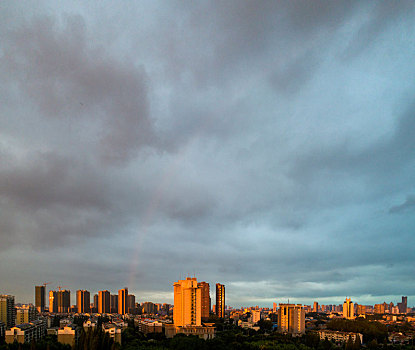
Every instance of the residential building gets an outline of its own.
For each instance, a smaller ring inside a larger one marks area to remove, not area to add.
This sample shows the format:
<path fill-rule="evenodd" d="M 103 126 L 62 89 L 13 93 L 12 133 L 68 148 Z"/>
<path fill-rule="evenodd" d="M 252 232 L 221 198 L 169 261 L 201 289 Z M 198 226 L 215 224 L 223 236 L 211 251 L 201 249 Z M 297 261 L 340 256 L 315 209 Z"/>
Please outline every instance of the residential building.
<path fill-rule="evenodd" d="M 354 305 L 350 298 L 346 298 L 345 302 L 343 304 L 343 317 L 347 319 L 353 319 L 355 318 L 354 313 Z"/>
<path fill-rule="evenodd" d="M 57 339 L 58 342 L 64 344 L 71 345 L 69 346 L 74 347 L 76 343 L 77 344 L 80 334 L 79 328 L 75 325 L 67 325 L 69 326 L 64 326 L 63 328 L 58 330 Z"/>
<path fill-rule="evenodd" d="M 35 307 L 32 305 L 24 305 L 22 306 L 16 307 L 16 319 L 15 324 L 18 325 L 26 323 L 29 323 L 35 320 L 37 311 Z"/>
<path fill-rule="evenodd" d="M 110 292 L 107 290 L 103 290 L 105 291 L 99 291 L 98 294 L 98 313 L 103 314 L 110 313 Z"/>
<path fill-rule="evenodd" d="M 40 285 L 42 286 L 35 286 L 35 306 L 38 312 L 43 312 L 45 311 L 46 293 L 46 289 L 45 285 Z"/>
<path fill-rule="evenodd" d="M 223 284 L 217 283 L 216 284 L 216 315 L 220 318 L 225 318 L 225 287 Z"/>
<path fill-rule="evenodd" d="M 174 308 L 173 313 L 174 325 L 177 327 L 184 327 L 189 325 L 200 326 L 201 324 L 201 290 L 198 286 L 197 279 L 195 278 L 187 277 L 186 280 L 180 280 L 174 284 Z"/>
<path fill-rule="evenodd" d="M 111 293 L 110 298 L 110 312 L 113 313 L 118 313 L 118 295 L 112 295 Z"/>
<path fill-rule="evenodd" d="M 384 314 L 385 312 L 385 305 L 383 304 L 375 304 L 374 307 L 374 313 L 380 314 Z"/>
<path fill-rule="evenodd" d="M 318 332 L 320 339 L 321 340 L 328 339 L 329 341 L 333 341 L 337 343 L 343 343 L 347 342 L 350 337 L 353 341 L 355 343 L 358 336 L 360 339 L 360 343 L 364 342 L 363 341 L 363 336 L 361 333 L 343 332 L 339 331 L 323 330 L 319 330 Z"/>
<path fill-rule="evenodd" d="M 77 312 L 80 313 L 89 313 L 90 311 L 90 292 L 86 290 L 78 290 L 77 293 Z"/>
<path fill-rule="evenodd" d="M 14 296 L 8 295 L 0 295 L 0 321 L 1 321 L 5 324 L 7 328 L 13 327 L 15 324 L 15 300 Z"/>
<path fill-rule="evenodd" d="M 46 323 L 40 320 L 38 320 L 28 323 L 20 324 L 5 331 L 5 339 L 6 343 L 11 344 L 15 342 L 22 344 L 25 343 L 30 343 L 32 340 L 37 341 L 44 337 L 46 333 Z"/>
<path fill-rule="evenodd" d="M 71 291 L 62 289 L 64 290 L 59 289 L 57 292 L 57 303 L 58 313 L 68 313 L 70 309 L 71 304 L 70 303 L 70 292 Z"/>
<path fill-rule="evenodd" d="M 398 302 L 397 305 L 399 309 L 399 313 L 401 313 L 406 314 L 407 312 L 407 296 L 402 296 L 402 300 L 399 304 Z"/>
<path fill-rule="evenodd" d="M 197 287 L 201 289 L 201 318 L 202 322 L 204 322 L 208 321 L 210 314 L 210 288 L 209 283 L 205 282 L 199 282 Z"/>
<path fill-rule="evenodd" d="M 127 314 L 128 312 L 128 288 L 125 288 L 118 291 L 118 313 L 122 315 Z"/>
<path fill-rule="evenodd" d="M 104 332 L 108 334 L 110 338 L 114 340 L 115 343 L 119 343 L 121 346 L 121 337 L 122 329 L 114 324 L 110 323 L 106 323 L 101 325 Z"/>
<path fill-rule="evenodd" d="M 127 301 L 128 308 L 127 309 L 129 314 L 135 314 L 135 309 L 136 311 L 135 304 L 135 295 L 131 294 L 128 294 Z"/>
<path fill-rule="evenodd" d="M 314 313 L 318 313 L 319 311 L 319 306 L 318 302 L 314 302 L 313 307 L 313 311 Z"/>
<path fill-rule="evenodd" d="M 301 334 L 305 334 L 305 312 L 301 304 L 281 304 L 280 302 L 278 313 L 278 329 L 280 332 L 294 334 L 294 335 Z"/>
<path fill-rule="evenodd" d="M 57 313 L 58 311 L 58 300 L 57 291 L 50 291 L 49 294 L 49 312 L 52 313 Z"/>

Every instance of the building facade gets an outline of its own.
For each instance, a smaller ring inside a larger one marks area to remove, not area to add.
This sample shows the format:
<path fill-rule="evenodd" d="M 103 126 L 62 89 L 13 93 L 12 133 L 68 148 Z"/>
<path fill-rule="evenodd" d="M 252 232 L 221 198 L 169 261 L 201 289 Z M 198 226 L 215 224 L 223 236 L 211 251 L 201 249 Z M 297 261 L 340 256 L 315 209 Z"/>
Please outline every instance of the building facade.
<path fill-rule="evenodd" d="M 187 277 L 186 280 L 180 280 L 174 284 L 174 306 L 173 315 L 174 325 L 177 327 L 183 327 L 191 325 L 194 326 L 201 326 L 201 288 L 198 287 L 197 279 L 195 278 Z"/>
<path fill-rule="evenodd" d="M 105 291 L 99 291 L 98 294 L 98 313 L 102 314 L 106 313 L 110 313 L 110 299 L 111 301 L 110 292 L 107 290 L 103 290 Z"/>
<path fill-rule="evenodd" d="M 46 293 L 46 287 L 43 285 L 39 286 L 35 286 L 35 306 L 38 312 L 43 312 L 45 311 Z"/>
<path fill-rule="evenodd" d="M 37 311 L 35 307 L 32 305 L 24 305 L 22 306 L 16 307 L 16 317 L 15 324 L 18 325 L 26 323 L 29 323 L 35 320 Z"/>
<path fill-rule="evenodd" d="M 350 298 L 346 298 L 346 299 L 343 304 L 343 317 L 346 319 L 353 319 L 355 318 L 354 313 L 354 305 Z"/>
<path fill-rule="evenodd" d="M 225 318 L 225 287 L 223 284 L 217 283 L 216 286 L 216 315 L 220 318 Z"/>
<path fill-rule="evenodd" d="M 15 300 L 14 296 L 8 295 L 0 295 L 0 320 L 4 323 L 7 328 L 13 327 L 15 324 Z"/>
<path fill-rule="evenodd" d="M 210 314 L 210 288 L 209 283 L 205 282 L 199 282 L 197 287 L 201 289 L 201 316 L 202 322 L 204 322 L 208 321 Z"/>
<path fill-rule="evenodd" d="M 278 329 L 280 332 L 293 334 L 296 335 L 305 333 L 305 313 L 304 309 L 301 304 L 281 304 L 280 302 L 278 312 Z"/>
<path fill-rule="evenodd" d="M 77 293 L 77 312 L 80 313 L 89 313 L 90 311 L 90 292 L 86 290 L 78 290 Z"/>
<path fill-rule="evenodd" d="M 118 291 L 118 313 L 122 315 L 127 314 L 128 312 L 128 288 L 125 288 Z"/>

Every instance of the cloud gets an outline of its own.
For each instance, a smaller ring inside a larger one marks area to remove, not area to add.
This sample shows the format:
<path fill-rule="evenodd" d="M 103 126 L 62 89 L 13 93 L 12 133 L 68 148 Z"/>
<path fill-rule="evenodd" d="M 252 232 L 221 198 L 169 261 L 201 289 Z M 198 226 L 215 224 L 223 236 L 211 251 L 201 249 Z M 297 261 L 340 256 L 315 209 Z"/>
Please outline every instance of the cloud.
<path fill-rule="evenodd" d="M 87 31 L 86 24 L 82 16 L 64 16 L 61 23 L 51 17 L 39 17 L 22 24 L 8 33 L 2 57 L 3 75 L 14 83 L 20 94 L 19 98 L 31 101 L 42 117 L 53 119 L 68 120 L 72 123 L 78 123 L 86 127 L 94 127 L 97 141 L 94 146 L 102 159 L 111 163 L 130 159 L 136 155 L 139 150 L 146 146 L 153 146 L 157 143 L 155 139 L 153 122 L 149 117 L 148 80 L 143 67 L 137 66 L 129 59 L 114 58 L 103 46 L 95 45 Z"/>
<path fill-rule="evenodd" d="M 389 213 L 398 213 L 403 212 L 409 210 L 413 207 L 415 207 L 415 196 L 413 195 L 409 195 L 404 202 L 405 203 L 399 204 L 401 205 L 394 206 L 389 209 Z"/>

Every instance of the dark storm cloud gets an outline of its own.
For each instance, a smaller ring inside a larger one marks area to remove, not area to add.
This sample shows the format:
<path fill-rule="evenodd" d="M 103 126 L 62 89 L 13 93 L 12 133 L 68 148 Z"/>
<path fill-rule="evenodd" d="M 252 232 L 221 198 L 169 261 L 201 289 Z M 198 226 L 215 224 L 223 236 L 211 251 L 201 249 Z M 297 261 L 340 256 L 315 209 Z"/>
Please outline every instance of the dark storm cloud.
<path fill-rule="evenodd" d="M 95 135 L 99 140 L 99 148 L 102 158 L 111 162 L 132 158 L 141 147 L 156 143 L 152 122 L 149 117 L 147 77 L 142 67 L 136 67 L 130 60 L 114 59 L 103 47 L 94 45 L 94 39 L 88 36 L 85 22 L 81 16 L 64 16 L 62 25 L 51 17 L 42 17 L 23 24 L 8 33 L 1 61 L 5 73 L 23 94 L 18 98 L 31 100 L 42 115 L 49 118 L 70 119 L 75 123 L 79 119 L 84 122 L 96 123 L 100 126 Z"/>
<path fill-rule="evenodd" d="M 1 274 L 10 277 L 19 270 L 31 284 L 33 280 L 59 280 L 73 288 L 117 290 L 127 284 L 132 292 L 150 297 L 155 290 L 166 297 L 174 280 L 195 273 L 200 280 L 226 283 L 230 304 L 263 302 L 268 305 L 273 298 L 337 298 L 344 295 L 415 295 L 409 269 L 415 258 L 408 246 L 413 242 L 413 194 L 414 146 L 413 63 L 407 59 L 414 51 L 406 34 L 413 28 L 411 3 L 265 1 L 130 3 L 128 7 L 98 6 L 85 2 L 63 8 L 47 1 L 30 12 L 10 3 L 6 12 L 17 19 L 0 21 L 0 78 L 0 214 L 1 256 L 12 264 L 0 267 Z M 27 266 L 31 258 L 42 268 L 32 272 Z"/>
<path fill-rule="evenodd" d="M 397 213 L 402 212 L 407 210 L 411 210 L 414 206 L 415 208 L 415 195 L 409 195 L 403 203 L 399 205 L 391 207 L 389 210 L 390 213 Z"/>

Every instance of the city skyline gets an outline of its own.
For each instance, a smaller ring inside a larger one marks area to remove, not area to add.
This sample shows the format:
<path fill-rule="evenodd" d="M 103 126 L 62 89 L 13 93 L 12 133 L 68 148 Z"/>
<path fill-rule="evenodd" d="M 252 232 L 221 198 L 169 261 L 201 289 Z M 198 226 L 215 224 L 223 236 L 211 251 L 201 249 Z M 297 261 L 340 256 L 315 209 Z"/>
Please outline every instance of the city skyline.
<path fill-rule="evenodd" d="M 405 294 L 412 306 L 415 299 L 415 250 L 410 248 L 415 244 L 415 136 L 415 76 L 413 34 L 415 30 L 415 3 L 411 1 L 227 1 L 185 2 L 181 1 L 75 2 L 1 0 L 0 6 L 0 293 L 15 295 L 17 301 L 34 303 L 34 286 L 48 282 L 46 300 L 52 287 L 66 285 L 73 305 L 77 290 L 99 291 L 108 290 L 114 295 L 126 285 L 138 301 L 173 302 L 172 283 L 191 274 L 210 284 L 212 304 L 216 282 L 225 285 L 228 305 L 269 305 L 273 303 L 342 304 L 346 295 L 361 305 L 397 301 Z"/>

